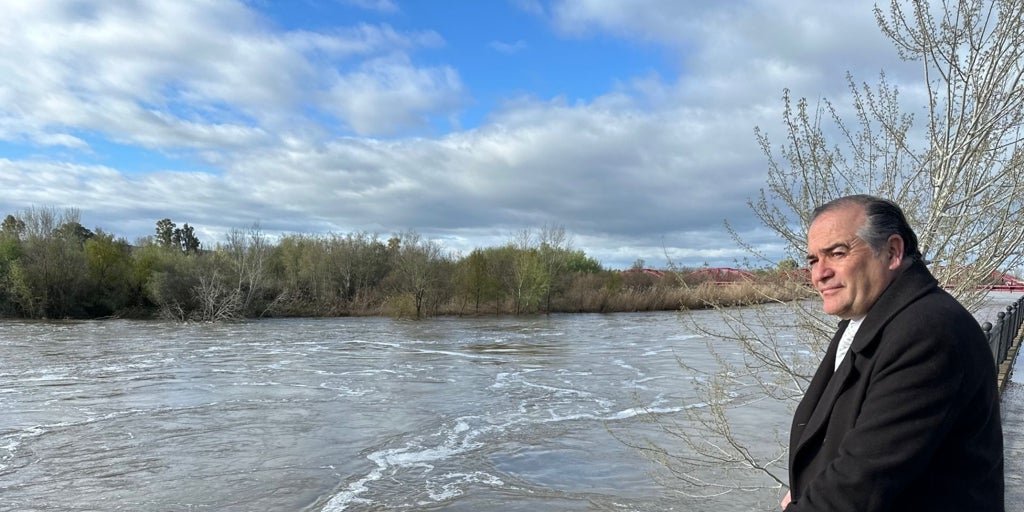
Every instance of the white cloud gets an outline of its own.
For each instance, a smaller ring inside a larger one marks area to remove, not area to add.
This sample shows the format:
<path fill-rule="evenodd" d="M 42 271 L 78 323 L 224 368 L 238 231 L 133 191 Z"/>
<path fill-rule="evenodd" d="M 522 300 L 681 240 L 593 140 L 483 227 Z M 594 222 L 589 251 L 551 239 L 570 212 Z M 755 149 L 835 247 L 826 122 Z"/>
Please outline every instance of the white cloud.
<path fill-rule="evenodd" d="M 9 212 L 31 204 L 76 206 L 106 230 L 129 235 L 149 234 L 160 217 L 191 223 L 207 238 L 257 222 L 270 231 L 397 231 L 411 228 L 463 250 L 503 242 L 516 230 L 562 223 L 587 253 L 610 265 L 629 266 L 637 257 L 659 266 L 667 256 L 682 264 L 727 263 L 745 256 L 724 231 L 726 218 L 756 246 L 774 253 L 781 249 L 754 221 L 745 203 L 763 184 L 767 165 L 753 137 L 754 125 L 778 130 L 781 91 L 792 86 L 797 95 L 843 97 L 846 69 L 869 81 L 896 60 L 875 29 L 867 7 L 809 1 L 681 2 L 674 0 L 626 2 L 556 1 L 547 12 L 552 25 L 568 37 L 610 36 L 659 47 L 677 58 L 679 78 L 650 74 L 629 79 L 591 102 L 570 103 L 562 98 L 510 98 L 479 127 L 428 137 L 424 128 L 463 109 L 470 93 L 455 63 L 418 64 L 412 52 L 446 44 L 435 31 L 402 32 L 386 25 L 359 25 L 326 32 L 280 31 L 238 1 L 110 2 L 15 2 L 0 20 L 0 67 L 0 139 L 78 151 L 95 138 L 166 152 L 182 150 L 217 172 L 172 171 L 144 174 L 102 165 L 81 165 L 63 155 L 0 159 L 0 205 Z M 357 2 L 363 7 L 392 12 L 393 2 Z M 518 1 L 535 15 L 546 12 L 540 3 Z M 495 49 L 518 50 L 526 44 L 494 42 Z"/>
<path fill-rule="evenodd" d="M 676 46 L 692 39 L 696 28 L 700 22 L 701 13 L 713 9 L 721 9 L 723 4 L 697 1 L 659 0 L 636 0 L 629 2 L 610 2 L 599 0 L 558 0 L 552 3 L 549 14 L 556 29 L 567 35 L 585 37 L 597 32 L 607 32 L 620 37 L 654 42 Z"/>
<path fill-rule="evenodd" d="M 449 67 L 422 68 L 414 66 L 406 56 L 398 54 L 366 61 L 354 71 L 337 76 L 325 101 L 329 110 L 345 121 L 354 132 L 361 135 L 390 134 L 414 127 L 427 126 L 429 115 L 445 113 L 459 108 L 462 103 L 463 90 L 457 71 Z"/>
<path fill-rule="evenodd" d="M 264 20 L 241 3 L 225 1 L 127 2 L 115 1 L 95 2 L 23 2 L 0 18 L 0 33 L 13 35 L 0 41 L 0 67 L 6 74 L 0 85 L 0 126 L 6 139 L 24 135 L 39 144 L 81 144 L 73 138 L 76 131 L 99 133 L 121 141 L 152 147 L 206 148 L 222 143 L 207 137 L 243 136 L 237 143 L 253 143 L 253 134 L 263 144 L 261 128 L 292 129 L 308 121 L 301 112 L 305 107 L 340 116 L 339 122 L 366 133 L 378 128 L 389 131 L 405 127 L 401 123 L 421 124 L 423 114 L 456 109 L 460 92 L 458 73 L 448 67 L 418 69 L 400 52 L 442 45 L 444 41 L 434 32 L 401 34 L 387 26 L 361 25 L 331 33 L 273 32 Z M 335 108 L 336 92 L 347 88 L 370 105 L 355 102 L 344 108 Z M 388 105 L 389 122 L 376 121 L 365 109 Z M 364 64 L 350 59 L 372 57 Z"/>

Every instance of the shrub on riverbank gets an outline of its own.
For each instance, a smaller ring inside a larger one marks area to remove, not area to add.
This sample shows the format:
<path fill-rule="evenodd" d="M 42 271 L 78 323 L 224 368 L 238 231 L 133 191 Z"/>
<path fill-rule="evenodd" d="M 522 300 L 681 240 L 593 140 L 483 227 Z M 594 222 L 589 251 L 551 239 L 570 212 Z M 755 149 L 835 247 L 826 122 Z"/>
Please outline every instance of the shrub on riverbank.
<path fill-rule="evenodd" d="M 191 229 L 181 230 L 166 218 L 157 223 L 156 235 L 132 245 L 107 233 L 90 231 L 79 224 L 74 211 L 63 215 L 47 210 L 33 210 L 25 213 L 25 222 L 9 215 L 0 229 L 0 316 L 36 318 L 158 317 L 192 321 L 211 321 L 272 316 L 307 316 L 385 315 L 417 318 L 440 315 L 533 314 L 555 312 L 596 312 L 647 311 L 751 304 L 778 299 L 779 287 L 801 279 L 772 279 L 743 272 L 747 278 L 728 284 L 706 282 L 713 274 L 705 272 L 647 270 L 639 267 L 626 272 L 605 269 L 582 251 L 568 248 L 563 230 L 546 230 L 537 235 L 525 233 L 503 246 L 475 250 L 461 258 L 412 232 L 400 233 L 386 240 L 362 232 L 345 235 L 289 235 L 272 244 L 258 228 L 230 233 L 225 242 L 204 250 Z M 789 293 L 780 300 L 800 297 Z"/>
<path fill-rule="evenodd" d="M 598 273 L 575 275 L 566 291 L 553 301 L 550 308 L 535 312 L 570 313 L 598 313 L 656 311 L 672 311 L 682 309 L 703 309 L 717 307 L 739 307 L 772 302 L 799 300 L 812 297 L 814 293 L 804 280 L 782 278 L 772 273 L 754 279 L 731 282 L 698 282 L 690 285 L 687 281 L 691 272 L 667 272 L 661 277 L 640 278 L 633 274 L 611 271 Z M 508 303 L 488 303 L 481 309 L 486 314 L 514 314 Z M 440 314 L 451 315 L 473 314 L 456 304 L 441 309 Z"/>
<path fill-rule="evenodd" d="M 766 279 L 762 281 L 743 282 L 720 285 L 705 283 L 688 290 L 683 299 L 682 307 L 686 309 L 702 309 L 712 307 L 739 307 L 774 302 L 785 302 L 810 298 L 816 295 L 806 282 L 795 280 Z"/>

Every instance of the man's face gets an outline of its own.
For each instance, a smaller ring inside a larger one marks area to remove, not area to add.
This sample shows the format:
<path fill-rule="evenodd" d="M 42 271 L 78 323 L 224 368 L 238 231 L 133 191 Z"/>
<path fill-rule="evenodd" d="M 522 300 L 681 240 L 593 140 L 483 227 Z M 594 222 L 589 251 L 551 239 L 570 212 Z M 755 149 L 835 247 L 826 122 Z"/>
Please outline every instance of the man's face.
<path fill-rule="evenodd" d="M 867 313 L 884 290 L 891 283 L 903 257 L 887 247 L 876 255 L 869 245 L 857 236 L 856 232 L 866 221 L 864 209 L 859 204 L 840 207 L 823 213 L 814 220 L 808 232 L 808 251 L 807 260 L 811 270 L 812 284 L 822 297 L 824 312 L 845 319 L 861 318 Z"/>

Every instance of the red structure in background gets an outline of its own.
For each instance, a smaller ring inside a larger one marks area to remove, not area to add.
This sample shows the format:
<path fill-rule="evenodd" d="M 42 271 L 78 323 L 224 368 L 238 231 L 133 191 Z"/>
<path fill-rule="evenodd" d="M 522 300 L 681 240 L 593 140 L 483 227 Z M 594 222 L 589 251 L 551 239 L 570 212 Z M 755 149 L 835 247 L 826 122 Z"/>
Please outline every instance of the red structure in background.
<path fill-rule="evenodd" d="M 699 269 L 691 272 L 686 275 L 688 281 L 707 282 L 718 284 L 726 284 L 750 281 L 756 281 L 755 275 L 747 270 L 725 267 L 709 267 Z M 978 286 L 982 288 L 995 291 L 1024 292 L 1024 280 L 1007 273 L 995 271 L 991 275 L 988 283 Z M 805 268 L 801 268 L 783 273 L 791 280 L 805 282 L 810 285 L 810 271 Z M 666 275 L 667 271 L 645 268 L 633 268 L 620 272 L 640 274 L 660 278 Z"/>
<path fill-rule="evenodd" d="M 645 268 L 633 268 L 626 270 L 620 272 L 624 273 L 633 273 L 653 276 L 654 277 L 659 278 L 663 277 L 666 273 L 665 271 L 653 269 Z"/>
<path fill-rule="evenodd" d="M 684 278 L 688 282 L 707 282 L 717 284 L 727 284 L 751 281 L 755 281 L 755 275 L 748 271 L 740 269 L 724 267 L 709 267 L 700 269 L 687 273 Z M 670 273 L 668 271 L 646 268 L 633 268 L 621 271 L 619 271 L 625 274 L 637 274 L 650 276 L 656 278 L 661 278 Z"/>
<path fill-rule="evenodd" d="M 745 270 L 725 267 L 713 267 L 709 268 L 704 268 L 691 272 L 689 275 L 700 279 L 704 281 L 719 283 L 731 283 L 745 281 L 753 281 L 756 277 L 750 272 Z"/>
<path fill-rule="evenodd" d="M 991 274 L 991 285 L 984 285 L 983 287 L 990 290 L 1016 292 L 1024 291 L 1024 283 L 1021 279 L 1006 273 L 996 271 Z"/>

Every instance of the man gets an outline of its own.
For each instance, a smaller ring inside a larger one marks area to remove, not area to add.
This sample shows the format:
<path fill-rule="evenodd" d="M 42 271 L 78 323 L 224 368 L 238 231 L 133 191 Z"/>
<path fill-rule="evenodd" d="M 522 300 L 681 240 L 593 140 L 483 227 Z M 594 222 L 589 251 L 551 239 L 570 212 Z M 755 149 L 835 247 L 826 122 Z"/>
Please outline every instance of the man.
<path fill-rule="evenodd" d="M 923 263 L 916 236 L 898 206 L 884 199 L 860 195 L 841 198 L 815 209 L 808 235 L 808 260 L 813 285 L 822 297 L 824 311 L 843 320 L 794 415 L 790 443 L 790 491 L 781 503 L 786 512 L 953 511 L 1004 511 L 1002 432 L 994 361 L 975 318 L 941 288 Z"/>

